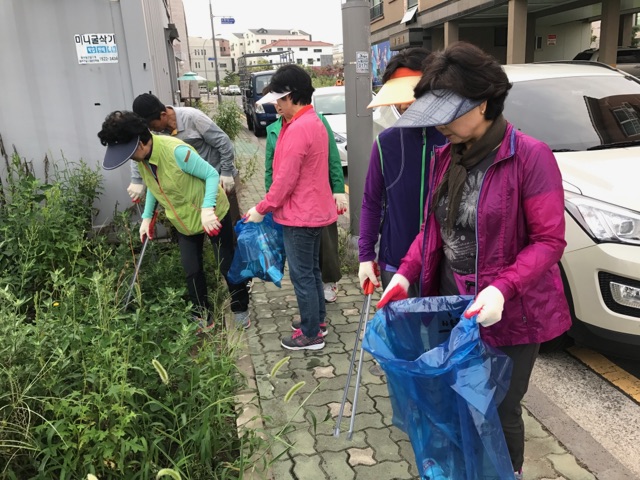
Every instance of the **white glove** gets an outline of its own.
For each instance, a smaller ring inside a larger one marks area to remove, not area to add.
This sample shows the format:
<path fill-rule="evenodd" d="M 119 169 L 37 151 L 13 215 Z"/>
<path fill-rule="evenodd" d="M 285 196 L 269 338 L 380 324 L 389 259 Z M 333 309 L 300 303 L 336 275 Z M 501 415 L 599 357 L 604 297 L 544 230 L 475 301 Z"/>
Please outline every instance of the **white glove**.
<path fill-rule="evenodd" d="M 210 236 L 214 236 L 218 235 L 222 227 L 221 223 L 215 213 L 214 207 L 201 208 L 201 221 L 204 231 Z"/>
<path fill-rule="evenodd" d="M 228 193 L 234 190 L 235 186 L 235 182 L 233 177 L 231 176 L 221 175 L 220 178 L 220 182 L 222 186 L 226 193 Z"/>
<path fill-rule="evenodd" d="M 358 275 L 360 282 L 361 288 L 364 288 L 364 283 L 367 278 L 372 282 L 374 286 L 378 287 L 379 285 L 378 279 L 376 273 L 377 268 L 373 261 L 360 262 Z"/>
<path fill-rule="evenodd" d="M 501 320 L 505 300 L 500 290 L 493 286 L 488 286 L 477 295 L 473 304 L 469 307 L 465 313 L 465 318 L 470 318 L 474 315 L 477 315 L 476 322 L 487 328 Z"/>
<path fill-rule="evenodd" d="M 144 243 L 146 235 L 150 241 L 153 237 L 152 217 L 143 219 L 139 230 L 140 238 L 141 242 Z"/>
<path fill-rule="evenodd" d="M 344 214 L 347 210 L 347 204 L 348 206 L 347 198 L 346 194 L 342 193 L 341 193 L 332 194 L 336 204 L 337 212 L 340 215 Z"/>
<path fill-rule="evenodd" d="M 146 188 L 144 184 L 130 183 L 127 189 L 127 192 L 134 203 L 140 202 L 145 193 Z"/>
<path fill-rule="evenodd" d="M 246 224 L 247 222 L 251 223 L 258 223 L 262 222 L 265 216 L 261 214 L 257 211 L 256 207 L 253 207 L 244 215 L 243 220 Z"/>
<path fill-rule="evenodd" d="M 381 298 L 377 304 L 377 308 L 380 309 L 390 302 L 408 298 L 408 291 L 410 284 L 407 278 L 400 274 L 395 273 L 390 282 L 384 291 Z"/>

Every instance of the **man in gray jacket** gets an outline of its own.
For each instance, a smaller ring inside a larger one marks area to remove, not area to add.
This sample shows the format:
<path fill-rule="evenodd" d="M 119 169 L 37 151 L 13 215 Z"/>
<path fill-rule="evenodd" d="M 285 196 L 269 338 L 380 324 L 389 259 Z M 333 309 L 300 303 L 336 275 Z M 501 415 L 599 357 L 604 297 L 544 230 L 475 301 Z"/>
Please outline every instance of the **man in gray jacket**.
<path fill-rule="evenodd" d="M 190 107 L 181 107 L 165 106 L 155 95 L 144 93 L 135 98 L 132 107 L 133 111 L 145 119 L 150 130 L 175 136 L 194 147 L 199 154 L 219 172 L 220 182 L 226 193 L 230 203 L 230 217 L 234 223 L 239 219 L 241 215 L 236 192 L 236 183 L 238 179 L 238 171 L 234 164 L 234 149 L 233 144 L 227 135 L 205 114 L 200 110 Z M 127 190 L 130 196 L 134 202 L 141 201 L 145 188 L 135 162 L 131 162 L 131 182 Z"/>

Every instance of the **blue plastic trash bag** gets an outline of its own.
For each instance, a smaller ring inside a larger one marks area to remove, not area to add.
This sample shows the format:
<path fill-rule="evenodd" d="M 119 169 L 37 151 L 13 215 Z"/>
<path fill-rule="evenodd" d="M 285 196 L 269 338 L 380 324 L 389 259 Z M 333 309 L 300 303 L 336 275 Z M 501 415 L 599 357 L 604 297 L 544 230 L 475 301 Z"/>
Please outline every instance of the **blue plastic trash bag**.
<path fill-rule="evenodd" d="M 274 222 L 272 214 L 268 213 L 260 223 L 245 223 L 241 221 L 237 222 L 235 228 L 237 236 L 237 245 L 232 263 L 227 276 L 231 283 L 240 284 L 252 278 L 258 278 L 272 282 L 280 288 L 283 275 L 285 258 L 284 251 L 283 231 L 282 226 Z"/>
<path fill-rule="evenodd" d="M 503 353 L 487 345 L 480 339 L 479 328 L 474 319 L 468 320 L 461 316 L 472 298 L 465 296 L 415 298 L 391 303 L 376 314 L 367 327 L 363 348 L 374 356 L 386 374 L 395 425 L 407 433 L 412 445 L 422 480 L 467 480 L 514 479 L 514 474 L 497 411 L 497 407 L 504 397 L 508 388 L 511 374 L 511 360 Z"/>

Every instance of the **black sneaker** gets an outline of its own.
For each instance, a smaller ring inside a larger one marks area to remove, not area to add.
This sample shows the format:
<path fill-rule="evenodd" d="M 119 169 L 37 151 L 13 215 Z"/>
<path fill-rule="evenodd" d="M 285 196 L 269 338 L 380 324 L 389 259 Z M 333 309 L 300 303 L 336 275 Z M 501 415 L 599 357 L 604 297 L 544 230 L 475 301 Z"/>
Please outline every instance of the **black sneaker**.
<path fill-rule="evenodd" d="M 296 330 L 291 337 L 283 339 L 281 342 L 282 347 L 291 350 L 319 350 L 325 347 L 325 343 L 320 331 L 315 338 L 306 337 L 302 332 L 302 330 Z"/>
<path fill-rule="evenodd" d="M 324 337 L 328 334 L 327 322 L 323 322 L 319 324 L 321 336 Z M 294 320 L 291 326 L 292 330 L 296 331 L 301 329 L 301 321 L 299 320 Z"/>

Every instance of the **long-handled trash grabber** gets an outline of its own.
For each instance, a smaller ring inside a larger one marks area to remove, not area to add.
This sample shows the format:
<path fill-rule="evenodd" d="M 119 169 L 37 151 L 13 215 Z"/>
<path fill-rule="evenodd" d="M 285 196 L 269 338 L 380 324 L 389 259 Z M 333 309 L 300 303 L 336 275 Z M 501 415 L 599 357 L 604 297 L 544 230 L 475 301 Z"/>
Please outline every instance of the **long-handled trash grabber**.
<path fill-rule="evenodd" d="M 128 307 L 139 272 L 144 255 L 148 244 L 150 240 L 149 234 L 147 235 L 144 240 L 142 249 L 137 263 L 135 269 L 134 273 L 128 292 L 123 308 L 123 312 Z M 149 230 L 152 233 L 157 219 L 158 213 L 158 209 L 154 210 L 152 219 L 150 223 Z"/>
<path fill-rule="evenodd" d="M 344 390 L 343 397 L 334 431 L 334 436 L 339 437 L 341 424 L 355 363 L 358 346 L 362 330 L 363 337 L 366 330 L 366 325 L 368 321 L 371 299 L 375 286 L 368 278 L 364 283 L 364 291 L 365 297 L 357 331 L 346 382 Z M 363 357 L 363 352 L 361 347 L 356 380 L 351 415 L 350 426 L 347 438 L 348 440 L 352 439 L 354 423 L 360 383 Z"/>

